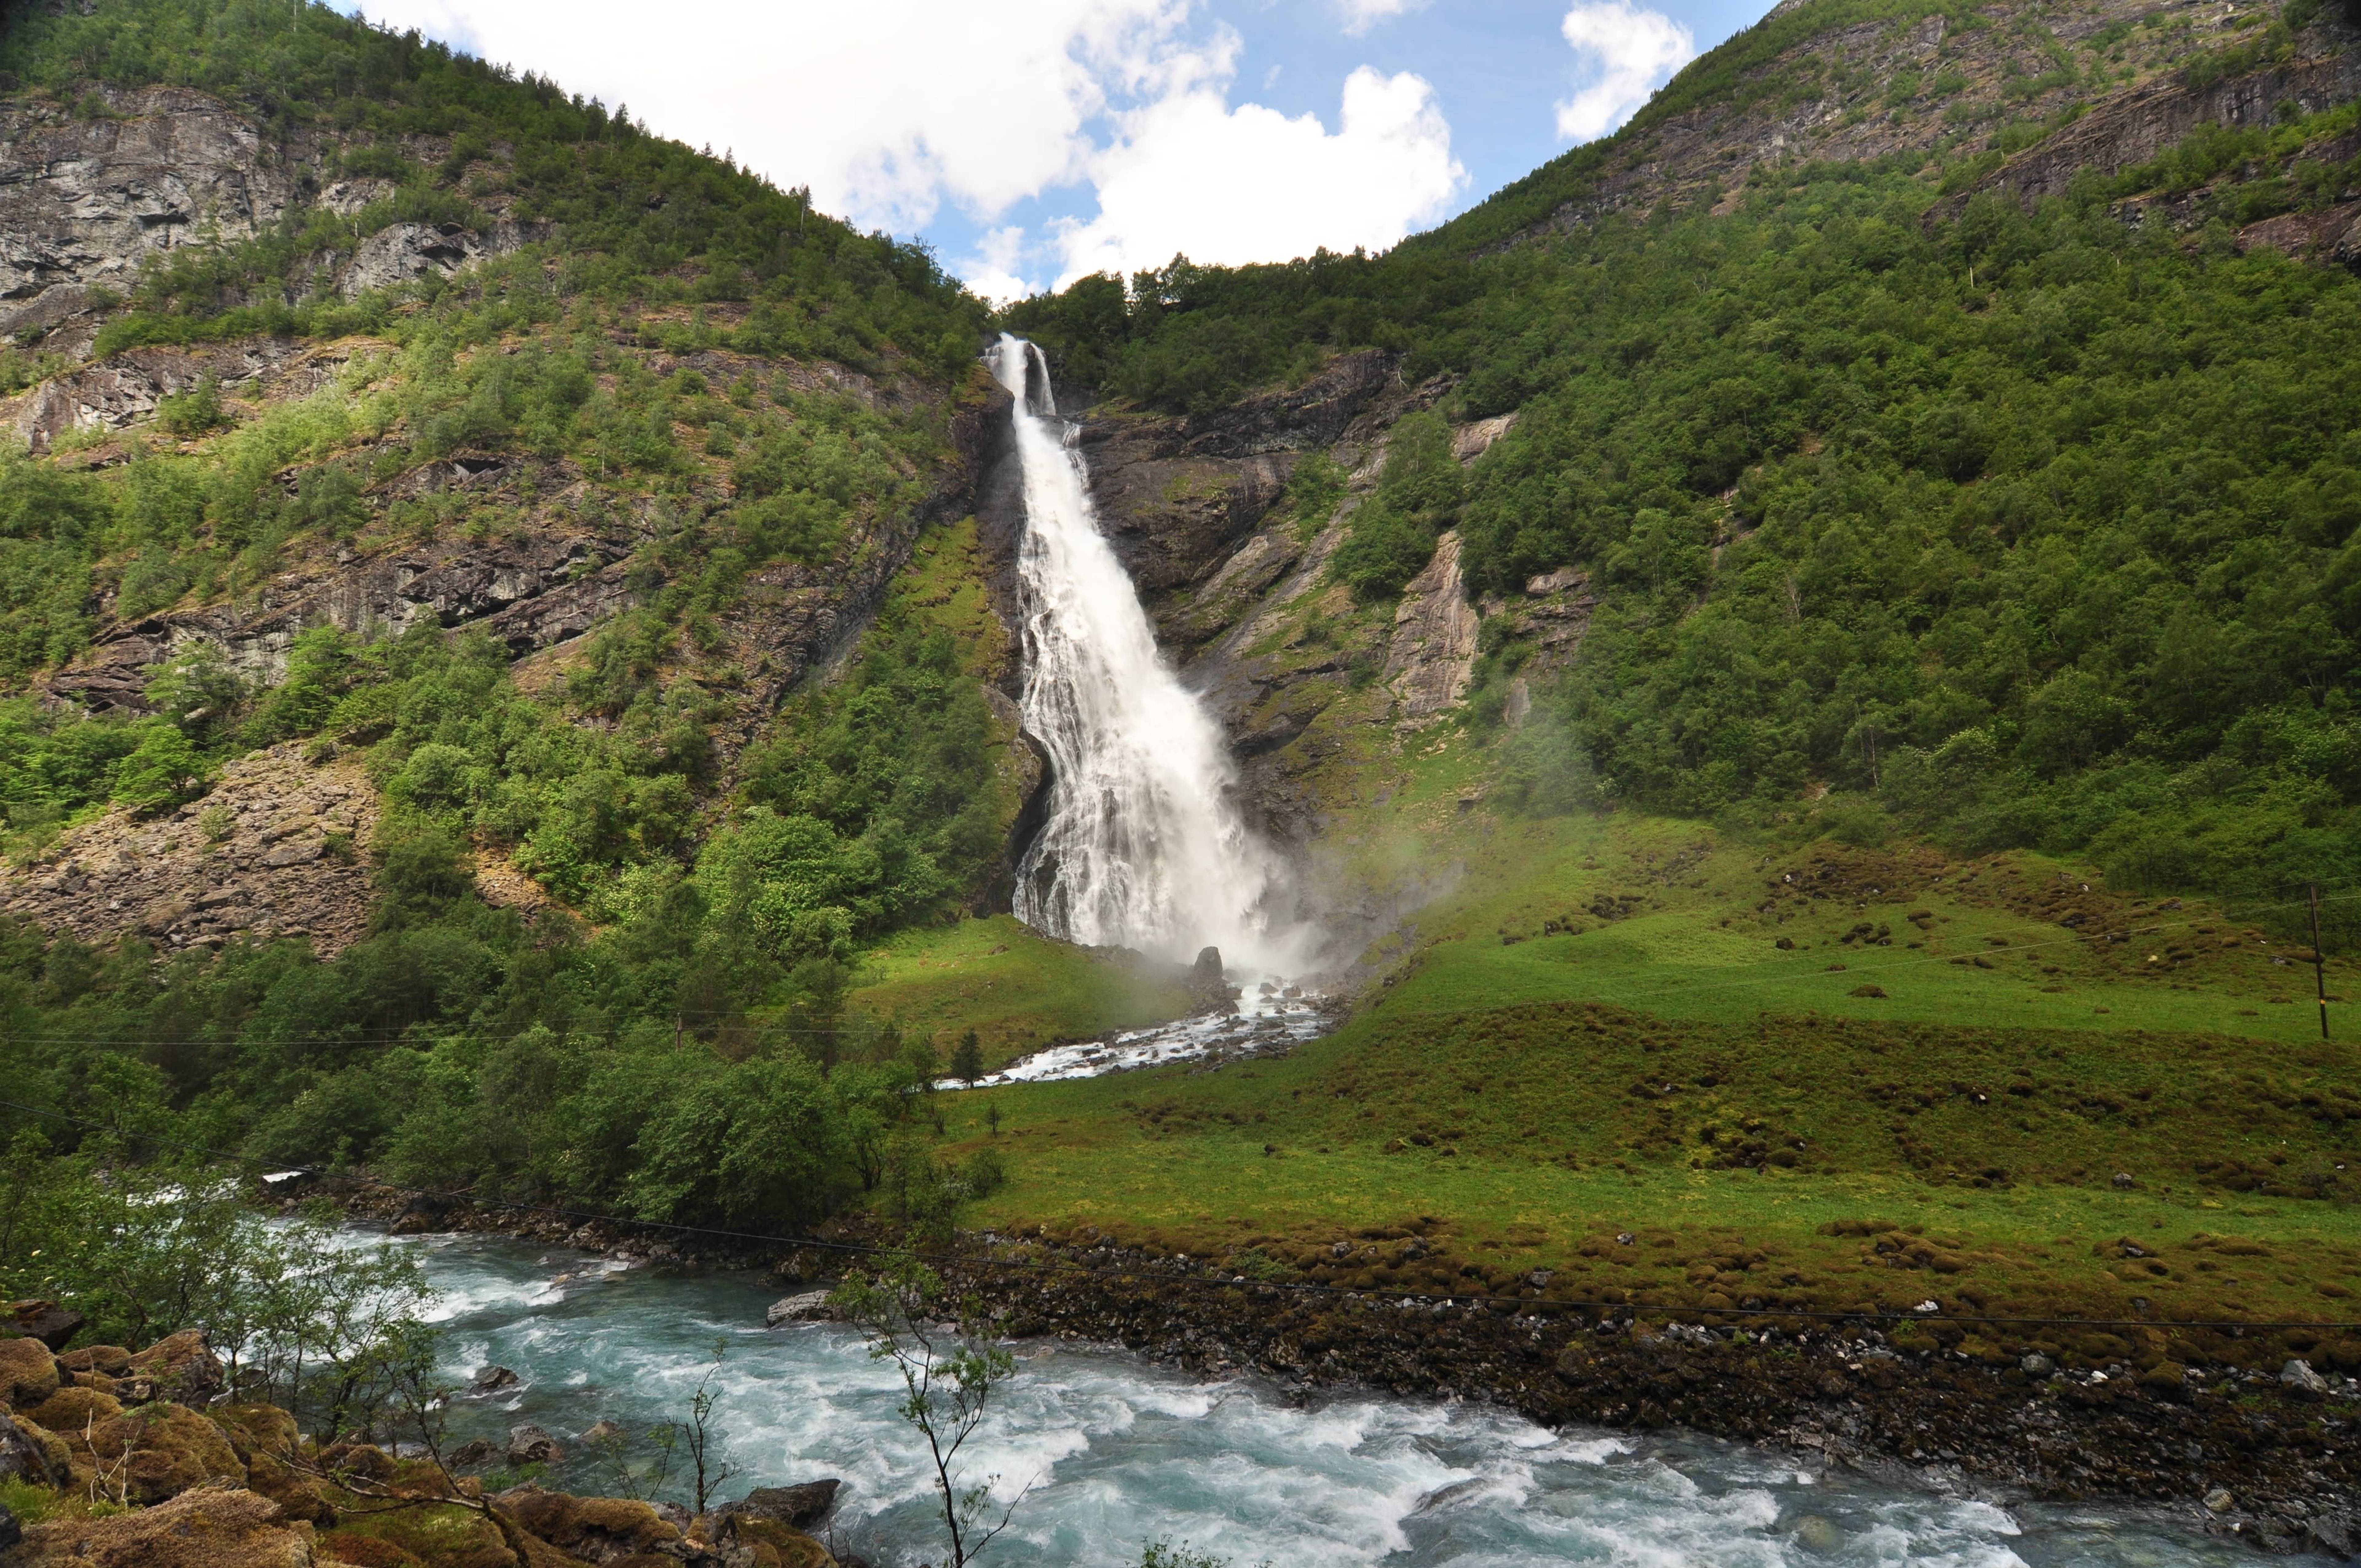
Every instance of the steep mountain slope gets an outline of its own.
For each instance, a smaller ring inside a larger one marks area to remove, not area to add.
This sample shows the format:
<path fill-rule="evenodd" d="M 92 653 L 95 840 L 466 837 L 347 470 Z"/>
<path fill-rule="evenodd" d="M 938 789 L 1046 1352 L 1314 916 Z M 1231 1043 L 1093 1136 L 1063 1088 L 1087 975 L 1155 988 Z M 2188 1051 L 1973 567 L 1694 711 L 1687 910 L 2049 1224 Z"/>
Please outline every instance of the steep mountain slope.
<path fill-rule="evenodd" d="M 1273 378 L 1311 390 L 1334 353 L 1372 344 L 1391 356 L 1384 416 L 1334 453 L 1349 477 L 1304 537 L 1336 554 L 1321 598 L 1292 580 L 1266 606 L 1257 574 L 1289 552 L 1249 520 L 1290 465 L 1325 438 L 1276 436 L 1255 479 L 1230 487 L 1226 532 L 1189 579 L 1154 579 L 1247 747 L 1291 730 L 1297 774 L 1373 718 L 1415 720 L 1466 698 L 1477 740 L 1534 714 L 1502 755 L 1507 791 L 1833 828 L 1871 841 L 1905 827 L 1969 848 L 2033 847 L 2094 857 L 2124 883 L 2267 894 L 2307 876 L 2361 881 L 2351 813 L 2356 735 L 2341 689 L 2361 622 L 2349 356 L 2357 299 L 2341 250 L 2361 198 L 2352 27 L 2309 6 L 2279 16 L 2179 8 L 1858 5 L 1792 5 L 1692 66 L 1617 137 L 1576 152 L 1393 255 L 1090 280 L 1011 313 L 1103 395 L 1091 416 L 1121 429 L 1164 410 L 1177 432 L 1221 422 L 1235 388 Z M 1372 461 L 1390 419 L 1421 409 L 1439 421 L 1389 479 Z M 1389 704 L 1340 706 L 1334 733 L 1305 718 L 1356 673 L 1384 676 Z M 1115 448 L 1107 496 L 1118 515 L 1159 516 Z M 1243 685 L 1235 632 L 1250 627 L 1257 669 Z"/>

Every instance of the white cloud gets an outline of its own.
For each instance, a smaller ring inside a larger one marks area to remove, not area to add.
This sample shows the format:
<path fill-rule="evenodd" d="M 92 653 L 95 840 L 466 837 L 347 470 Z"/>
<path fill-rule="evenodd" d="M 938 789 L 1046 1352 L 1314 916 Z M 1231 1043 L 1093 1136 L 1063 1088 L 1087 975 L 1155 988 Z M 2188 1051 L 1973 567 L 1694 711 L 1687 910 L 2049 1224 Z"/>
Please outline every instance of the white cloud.
<path fill-rule="evenodd" d="M 1647 101 L 1650 95 L 1697 53 L 1691 29 L 1661 13 L 1636 8 L 1629 0 L 1600 0 L 1597 3 L 1575 5 L 1561 23 L 1565 38 L 1596 71 L 1596 78 L 1556 108 L 1559 135 L 1577 141 L 1597 138 L 1620 126 Z"/>
<path fill-rule="evenodd" d="M 368 0 L 371 20 L 468 42 L 470 50 L 619 104 L 664 136 L 734 151 L 743 165 L 785 185 L 808 184 L 822 209 L 904 233 L 925 228 L 949 205 L 992 229 L 956 269 L 982 292 L 1000 298 L 1027 292 L 1026 278 L 1162 264 L 1178 250 L 1208 263 L 1284 259 L 1319 248 L 1384 247 L 1443 212 L 1466 178 L 1450 153 L 1450 130 L 1426 81 L 1359 69 L 1345 83 L 1337 128 L 1230 99 L 1242 45 L 1235 32 L 1201 18 L 1197 0 L 679 0 L 657 12 L 620 0 Z M 1099 215 L 1027 232 L 1004 221 L 1016 203 L 1071 187 L 1096 188 Z M 1425 0 L 1336 0 L 1358 26 L 1416 7 Z"/>
<path fill-rule="evenodd" d="M 862 0 L 856 4 L 727 0 L 680 0 L 657 11 L 619 0 L 368 0 L 372 20 L 471 40 L 477 51 L 628 107 L 659 132 L 692 143 L 733 148 L 748 166 L 786 185 L 809 183 L 820 206 L 870 224 L 906 229 L 925 225 L 946 199 L 986 219 L 1048 187 L 1075 178 L 1091 147 L 1084 129 L 1185 25 L 1191 0 L 1027 0 L 1023 5 L 960 4 L 953 0 Z"/>
<path fill-rule="evenodd" d="M 996 303 L 1007 303 L 1024 298 L 1037 290 L 1018 272 L 1029 249 L 1024 228 L 1013 225 L 992 229 L 983 236 L 972 257 L 952 268 L 975 293 Z"/>
<path fill-rule="evenodd" d="M 1450 152 L 1450 131 L 1429 83 L 1410 72 L 1389 77 L 1363 66 L 1345 82 L 1337 130 L 1332 135 L 1312 113 L 1292 118 L 1253 103 L 1232 107 L 1226 102 L 1228 59 L 1200 55 L 1197 79 L 1180 82 L 1144 108 L 1121 115 L 1121 136 L 1089 161 L 1101 204 L 1098 217 L 1063 228 L 1064 281 L 1087 273 L 1159 266 L 1182 252 L 1199 263 L 1229 264 L 1292 258 L 1319 249 L 1385 248 L 1443 212 L 1466 178 Z"/>
<path fill-rule="evenodd" d="M 1378 22 L 1400 16 L 1423 5 L 1427 0 L 1336 0 L 1344 17 L 1345 30 L 1348 35 L 1360 36 Z"/>

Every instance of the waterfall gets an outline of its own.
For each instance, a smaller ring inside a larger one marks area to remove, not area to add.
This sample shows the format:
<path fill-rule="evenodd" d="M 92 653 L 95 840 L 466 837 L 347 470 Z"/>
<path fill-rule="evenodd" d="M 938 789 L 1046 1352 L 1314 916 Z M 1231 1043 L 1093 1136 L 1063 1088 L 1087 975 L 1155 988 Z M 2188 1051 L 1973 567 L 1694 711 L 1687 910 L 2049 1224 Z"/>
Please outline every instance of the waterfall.
<path fill-rule="evenodd" d="M 1274 859 L 1245 825 L 1231 796 L 1235 773 L 1217 726 L 1161 656 L 1132 583 L 1098 527 L 1074 431 L 1058 417 L 1045 359 L 1036 345 L 1004 334 L 993 357 L 995 377 L 1012 395 L 1026 523 L 1018 563 L 1024 663 L 1023 723 L 1047 752 L 1053 774 L 1045 823 L 1018 869 L 1015 915 L 1038 929 L 1082 944 L 1125 946 L 1186 959 L 1204 945 L 1219 946 L 1226 962 L 1279 971 L 1288 942 L 1268 907 L 1279 892 Z"/>

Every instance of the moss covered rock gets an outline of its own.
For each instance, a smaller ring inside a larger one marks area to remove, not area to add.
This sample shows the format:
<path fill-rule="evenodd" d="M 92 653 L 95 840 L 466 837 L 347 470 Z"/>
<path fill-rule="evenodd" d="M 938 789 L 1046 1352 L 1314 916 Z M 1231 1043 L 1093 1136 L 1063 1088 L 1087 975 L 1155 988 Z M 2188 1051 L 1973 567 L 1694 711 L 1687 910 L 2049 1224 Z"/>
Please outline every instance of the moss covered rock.
<path fill-rule="evenodd" d="M 196 1412 L 176 1404 L 157 1404 L 132 1409 L 82 1432 L 63 1433 L 73 1452 L 75 1483 L 134 1504 L 153 1505 L 209 1483 L 223 1483 L 244 1490 L 247 1473 L 221 1429 Z"/>
<path fill-rule="evenodd" d="M 71 1474 L 71 1455 L 67 1445 L 56 1434 L 21 1416 L 11 1415 L 0 1420 L 0 1478 L 16 1478 L 39 1485 L 53 1486 L 62 1484 Z"/>
<path fill-rule="evenodd" d="M 64 1519 L 32 1526 L 11 1563 L 11 1568 L 313 1568 L 318 1561 L 310 1527 L 283 1520 L 273 1503 L 244 1488 L 206 1486 L 188 1490 L 159 1506 L 104 1518 Z"/>
<path fill-rule="evenodd" d="M 79 1433 L 99 1423 L 109 1421 L 123 1414 L 123 1405 L 111 1395 L 88 1387 L 62 1387 L 41 1402 L 25 1409 L 22 1415 L 50 1431 L 62 1434 Z"/>
<path fill-rule="evenodd" d="M 495 1502 L 521 1529 L 570 1554 L 600 1563 L 653 1552 L 662 1543 L 678 1541 L 681 1533 L 646 1503 L 623 1499 L 582 1497 L 526 1485 L 500 1494 Z"/>
<path fill-rule="evenodd" d="M 56 1357 L 41 1341 L 27 1337 L 0 1338 L 0 1398 L 21 1410 L 41 1403 L 59 1388 L 61 1379 Z"/>

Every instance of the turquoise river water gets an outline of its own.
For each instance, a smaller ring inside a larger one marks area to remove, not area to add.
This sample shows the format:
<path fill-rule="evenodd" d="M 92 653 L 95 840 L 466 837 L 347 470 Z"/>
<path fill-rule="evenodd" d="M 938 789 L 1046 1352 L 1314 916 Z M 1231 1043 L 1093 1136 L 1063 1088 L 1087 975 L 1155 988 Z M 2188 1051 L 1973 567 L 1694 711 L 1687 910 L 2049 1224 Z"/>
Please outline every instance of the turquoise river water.
<path fill-rule="evenodd" d="M 1742 1445 L 1542 1428 L 1499 1409 L 1346 1394 L 1309 1398 L 1254 1377 L 1202 1381 L 1118 1352 L 1020 1343 L 1021 1361 L 974 1457 L 1006 1492 L 1031 1483 L 1010 1530 L 982 1560 L 1013 1568 L 1137 1565 L 1145 1543 L 1170 1540 L 1247 1567 L 1515 1568 L 1566 1563 L 1764 1568 L 1919 1563 L 1933 1568 L 2185 1568 L 2260 1564 L 2259 1555 L 2160 1517 L 2082 1508 L 2013 1507 L 1894 1488 Z M 763 1329 L 763 1308 L 780 1292 L 750 1274 L 673 1274 L 483 1237 L 412 1238 L 444 1298 L 440 1310 L 455 1376 L 496 1363 L 522 1375 L 518 1387 L 454 1401 L 453 1434 L 504 1439 L 512 1423 L 539 1423 L 570 1451 L 546 1483 L 588 1492 L 613 1490 L 578 1436 L 604 1419 L 634 1431 L 680 1415 L 719 1339 L 728 1350 L 716 1419 L 736 1475 L 723 1493 L 833 1475 L 846 1483 L 824 1535 L 882 1568 L 932 1560 L 931 1493 L 917 1439 L 894 1414 L 899 1386 L 853 1333 L 829 1324 Z"/>

